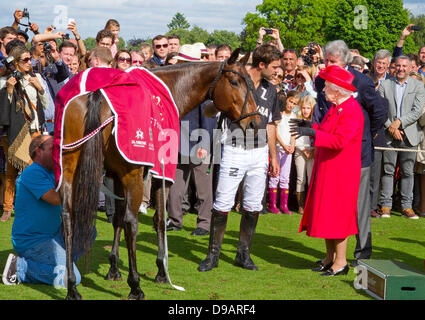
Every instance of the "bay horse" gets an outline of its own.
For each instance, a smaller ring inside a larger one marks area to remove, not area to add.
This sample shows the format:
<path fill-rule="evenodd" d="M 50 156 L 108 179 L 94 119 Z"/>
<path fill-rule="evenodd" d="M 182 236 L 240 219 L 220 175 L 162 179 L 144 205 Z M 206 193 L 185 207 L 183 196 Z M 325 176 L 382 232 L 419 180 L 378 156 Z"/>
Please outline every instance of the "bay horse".
<path fill-rule="evenodd" d="M 114 178 L 114 193 L 125 200 L 115 200 L 115 213 L 113 219 L 114 236 L 113 245 L 109 258 L 110 268 L 106 278 L 112 280 L 122 280 L 118 267 L 119 257 L 118 252 L 121 230 L 124 229 L 129 261 L 129 273 L 127 281 L 130 288 L 129 299 L 143 300 L 145 296 L 140 287 L 136 264 L 136 236 L 138 232 L 138 210 L 141 204 L 143 195 L 143 181 L 148 172 L 147 167 L 129 163 L 119 153 L 112 133 L 114 124 L 112 121 L 98 134 L 80 147 L 62 153 L 62 163 L 63 173 L 60 191 L 63 206 L 62 215 L 67 262 L 67 299 L 78 300 L 82 298 L 77 290 L 72 257 L 73 244 L 87 250 L 93 237 L 95 214 L 97 208 L 101 177 L 105 168 L 107 176 Z M 260 128 L 260 121 L 253 95 L 253 84 L 245 68 L 249 54 L 237 62 L 239 52 L 238 48 L 226 62 L 211 62 L 187 63 L 150 70 L 168 86 L 178 108 L 180 118 L 209 98 L 213 100 L 215 107 L 240 126 L 243 130 Z M 80 96 L 71 101 L 64 115 L 63 136 L 63 144 L 69 144 L 80 139 L 94 130 L 113 115 L 101 92 L 97 90 Z M 164 247 L 165 225 L 164 221 L 165 209 L 164 205 L 171 183 L 167 182 L 165 193 L 161 187 L 162 180 L 154 179 L 152 188 L 156 203 L 156 211 L 153 218 L 158 240 L 158 252 L 156 262 L 158 269 L 155 281 L 159 283 L 167 282 L 163 259 L 165 252 Z"/>

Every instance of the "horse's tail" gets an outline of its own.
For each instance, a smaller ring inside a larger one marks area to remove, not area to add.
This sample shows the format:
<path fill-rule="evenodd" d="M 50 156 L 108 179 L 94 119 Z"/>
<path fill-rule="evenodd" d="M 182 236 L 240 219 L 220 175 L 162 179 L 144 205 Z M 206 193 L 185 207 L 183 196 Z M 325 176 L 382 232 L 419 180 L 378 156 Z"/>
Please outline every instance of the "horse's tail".
<path fill-rule="evenodd" d="M 94 236 L 96 215 L 99 197 L 100 185 L 103 173 L 103 161 L 104 157 L 103 150 L 103 134 L 100 132 L 83 144 L 76 171 L 73 186 L 73 196 L 72 203 L 73 213 L 74 247 L 77 252 L 87 251 L 90 247 L 91 241 Z M 100 106 L 103 100 L 102 93 L 98 90 L 88 94 L 87 107 L 87 112 L 85 118 L 84 136 L 89 134 L 101 126 L 100 110 Z"/>

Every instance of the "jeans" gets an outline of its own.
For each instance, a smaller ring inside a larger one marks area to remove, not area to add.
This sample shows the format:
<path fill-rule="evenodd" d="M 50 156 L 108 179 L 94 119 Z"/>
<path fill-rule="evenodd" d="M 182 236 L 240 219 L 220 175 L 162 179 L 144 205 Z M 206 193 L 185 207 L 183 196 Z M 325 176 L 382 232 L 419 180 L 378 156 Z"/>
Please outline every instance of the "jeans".
<path fill-rule="evenodd" d="M 397 156 L 399 157 L 400 163 L 400 172 L 401 174 L 400 185 L 401 205 L 402 209 L 412 209 L 414 178 L 414 167 L 416 160 L 416 153 L 410 152 L 384 151 L 383 155 L 384 163 L 384 172 L 381 178 L 382 187 L 381 192 L 381 197 L 380 201 L 382 206 L 392 208 L 392 197 L 394 189 L 394 177 L 397 161 Z M 414 148 L 404 141 L 402 142 L 394 142 L 389 146 L 395 148 L 416 149 L 416 145 Z"/>
<path fill-rule="evenodd" d="M 54 237 L 54 238 L 43 242 L 34 247 L 27 250 L 18 256 L 17 263 L 17 275 L 19 283 L 25 282 L 29 283 L 38 284 L 42 283 L 52 285 L 56 287 L 67 288 L 66 263 L 66 252 L 64 240 L 62 233 L 62 229 L 61 227 Z M 76 252 L 73 250 L 73 265 L 77 286 L 81 281 L 81 276 L 75 263 L 85 252 Z M 92 244 L 97 234 L 96 230 L 92 240 Z"/>

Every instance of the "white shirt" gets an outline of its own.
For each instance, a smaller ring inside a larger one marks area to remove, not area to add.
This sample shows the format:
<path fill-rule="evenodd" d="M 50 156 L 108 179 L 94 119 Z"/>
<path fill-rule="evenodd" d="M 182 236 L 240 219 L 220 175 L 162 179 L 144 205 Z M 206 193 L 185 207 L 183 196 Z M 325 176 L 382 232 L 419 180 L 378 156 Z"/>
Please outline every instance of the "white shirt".
<path fill-rule="evenodd" d="M 37 106 L 37 93 L 38 95 L 37 89 L 27 80 L 31 77 L 28 75 L 23 79 L 19 80 L 23 89 L 25 90 L 29 99 L 34 106 Z M 49 94 L 47 86 L 45 82 L 42 78 L 40 74 L 36 73 L 35 75 L 42 86 L 44 91 L 43 95 L 39 95 L 42 106 L 44 109 L 47 107 L 48 103 Z M 30 127 L 32 129 L 39 129 L 39 125 L 38 116 L 36 110 L 34 110 L 35 119 L 31 122 Z M 0 77 L 0 89 L 6 86 L 7 77 Z M 12 97 L 13 96 L 9 95 L 9 101 L 12 102 Z M 32 108 L 31 104 L 29 107 Z"/>
<path fill-rule="evenodd" d="M 284 144 L 289 146 L 291 142 L 291 138 L 289 120 L 295 118 L 296 118 L 296 114 L 292 112 L 289 115 L 284 112 L 282 114 L 282 118 L 278 125 L 277 126 L 277 133 L 282 140 Z M 277 147 L 281 149 L 282 149 L 282 146 L 277 141 Z"/>

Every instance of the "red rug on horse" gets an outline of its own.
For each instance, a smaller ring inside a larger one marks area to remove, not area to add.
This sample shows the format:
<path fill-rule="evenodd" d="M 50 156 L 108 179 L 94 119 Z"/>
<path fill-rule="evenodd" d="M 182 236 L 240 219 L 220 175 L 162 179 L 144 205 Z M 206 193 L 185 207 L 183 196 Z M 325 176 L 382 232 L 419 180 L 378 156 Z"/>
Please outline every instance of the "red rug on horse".
<path fill-rule="evenodd" d="M 53 156 L 57 190 L 59 190 L 62 180 L 62 153 L 65 149 L 63 143 L 64 112 L 71 101 L 80 96 L 100 89 L 114 115 L 114 119 L 108 119 L 114 121 L 114 136 L 119 152 L 125 160 L 131 163 L 150 167 L 154 177 L 162 178 L 161 159 L 164 159 L 165 179 L 174 182 L 174 177 L 178 154 L 179 128 L 179 113 L 168 87 L 156 76 L 145 68 L 131 68 L 126 71 L 109 68 L 92 68 L 73 76 L 57 95 L 56 101 Z M 75 148 L 80 144 L 76 141 L 69 148 Z M 86 136 L 78 142 L 83 142 L 91 136 Z"/>

